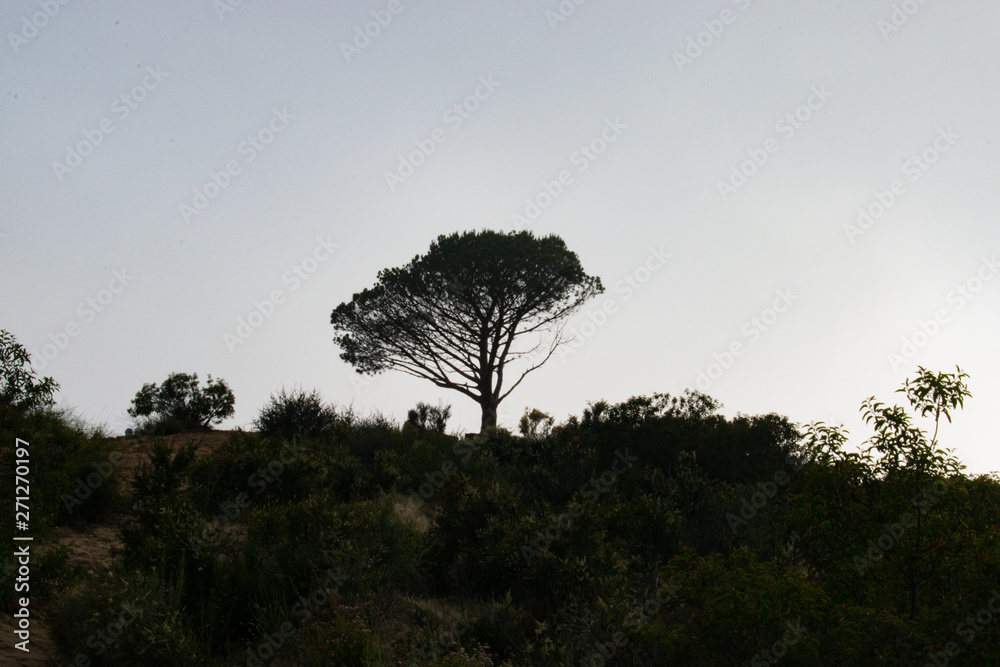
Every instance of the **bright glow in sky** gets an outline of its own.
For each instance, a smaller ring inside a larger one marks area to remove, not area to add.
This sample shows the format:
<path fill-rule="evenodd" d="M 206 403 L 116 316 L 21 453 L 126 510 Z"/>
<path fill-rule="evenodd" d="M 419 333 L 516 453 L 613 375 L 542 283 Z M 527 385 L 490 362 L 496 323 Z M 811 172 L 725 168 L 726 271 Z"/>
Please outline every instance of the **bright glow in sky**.
<path fill-rule="evenodd" d="M 363 381 L 339 356 L 329 319 L 333 307 L 374 283 L 378 270 L 412 260 L 440 234 L 484 228 L 558 234 L 607 288 L 574 319 L 575 347 L 534 373 L 501 405 L 501 424 L 513 428 L 526 406 L 566 419 L 591 401 L 699 387 L 724 403 L 724 414 L 778 412 L 798 422 L 844 423 L 857 445 L 868 435 L 857 409 L 870 394 L 887 401 L 916 367 L 968 371 L 973 397 L 941 436 L 973 473 L 1000 469 L 995 410 L 1000 401 L 998 236 L 1000 107 L 999 4 L 986 0 L 767 3 L 749 0 L 690 3 L 553 0 L 478 3 L 399 0 L 288 3 L 224 0 L 179 3 L 7 0 L 0 11 L 0 126 L 4 149 L 0 167 L 0 323 L 33 353 L 36 368 L 60 382 L 59 401 L 90 419 L 124 429 L 129 401 L 141 385 L 180 371 L 226 378 L 236 393 L 237 415 L 222 427 L 249 425 L 270 394 L 284 385 L 319 389 L 329 400 L 402 418 L 418 400 L 453 403 L 452 429 L 479 430 L 479 407 L 463 396 L 396 372 Z"/>

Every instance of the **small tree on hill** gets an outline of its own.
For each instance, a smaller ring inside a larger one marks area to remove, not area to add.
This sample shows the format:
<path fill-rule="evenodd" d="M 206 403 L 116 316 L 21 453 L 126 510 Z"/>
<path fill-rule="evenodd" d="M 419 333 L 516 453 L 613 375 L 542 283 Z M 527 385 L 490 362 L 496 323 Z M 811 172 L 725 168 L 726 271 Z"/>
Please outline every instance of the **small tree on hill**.
<path fill-rule="evenodd" d="M 146 383 L 133 399 L 127 414 L 135 418 L 148 418 L 154 423 L 166 420 L 176 420 L 185 429 L 208 427 L 233 415 L 235 399 L 232 391 L 223 379 L 213 379 L 210 374 L 205 389 L 200 388 L 197 374 L 173 373 L 160 385 Z"/>

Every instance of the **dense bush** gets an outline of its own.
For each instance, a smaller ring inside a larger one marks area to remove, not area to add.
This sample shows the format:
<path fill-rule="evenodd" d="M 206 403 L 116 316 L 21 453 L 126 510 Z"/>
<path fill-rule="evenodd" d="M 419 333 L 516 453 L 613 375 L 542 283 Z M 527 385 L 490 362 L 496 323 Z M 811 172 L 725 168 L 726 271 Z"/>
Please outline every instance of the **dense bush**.
<path fill-rule="evenodd" d="M 287 439 L 297 438 L 316 439 L 328 434 L 338 418 L 336 410 L 331 406 L 324 404 L 321 394 L 316 389 L 309 392 L 299 389 L 287 390 L 283 388 L 278 393 L 273 394 L 260 412 L 254 423 L 256 428 L 264 435 Z"/>
<path fill-rule="evenodd" d="M 54 634 L 68 656 L 84 655 L 90 665 L 113 667 L 138 664 L 172 667 L 188 667 L 193 664 L 209 664 L 209 651 L 197 640 L 197 635 L 185 622 L 186 610 L 182 601 L 184 582 L 164 580 L 162 572 L 144 572 L 122 570 L 99 575 L 87 581 L 83 586 L 67 595 L 60 601 L 53 616 Z"/>

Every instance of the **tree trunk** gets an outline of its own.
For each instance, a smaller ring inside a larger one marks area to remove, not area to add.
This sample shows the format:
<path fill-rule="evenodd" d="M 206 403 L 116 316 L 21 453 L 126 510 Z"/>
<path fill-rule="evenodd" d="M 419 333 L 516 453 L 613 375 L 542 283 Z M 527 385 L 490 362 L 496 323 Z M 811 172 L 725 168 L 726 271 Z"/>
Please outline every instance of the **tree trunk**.
<path fill-rule="evenodd" d="M 487 428 L 497 426 L 497 404 L 492 399 L 487 397 L 481 401 L 482 414 L 480 434 L 485 434 Z"/>

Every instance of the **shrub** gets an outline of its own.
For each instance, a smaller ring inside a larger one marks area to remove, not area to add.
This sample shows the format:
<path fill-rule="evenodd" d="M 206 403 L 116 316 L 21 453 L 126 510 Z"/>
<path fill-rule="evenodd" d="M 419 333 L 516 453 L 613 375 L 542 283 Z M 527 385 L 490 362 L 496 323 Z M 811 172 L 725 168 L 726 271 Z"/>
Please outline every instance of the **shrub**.
<path fill-rule="evenodd" d="M 337 415 L 334 407 L 324 405 L 321 394 L 315 389 L 308 393 L 300 389 L 287 390 L 283 387 L 277 394 L 273 394 L 258 416 L 254 423 L 257 430 L 266 435 L 285 439 L 300 438 L 317 438 L 327 433 L 337 420 Z"/>
<path fill-rule="evenodd" d="M 418 402 L 415 408 L 408 411 L 408 423 L 422 431 L 429 430 L 435 431 L 441 433 L 445 432 L 446 424 L 451 415 L 451 406 L 439 403 L 439 406 L 432 406 L 423 402 Z"/>
<path fill-rule="evenodd" d="M 196 637 L 195 629 L 187 627 L 185 610 L 181 598 L 183 583 L 166 581 L 160 572 L 148 573 L 131 571 L 106 573 L 88 581 L 81 587 L 60 600 L 53 614 L 53 629 L 57 641 L 69 655 L 83 654 L 91 660 L 88 664 L 98 666 L 111 666 L 140 664 L 167 667 L 186 667 L 193 664 L 209 664 L 207 653 Z"/>
<path fill-rule="evenodd" d="M 187 477 L 187 470 L 194 456 L 194 445 L 175 450 L 162 442 L 157 442 L 147 460 L 140 464 L 133 476 L 129 511 L 119 529 L 124 565 L 144 571 L 161 570 L 166 577 L 190 576 L 190 588 L 196 589 L 199 583 L 195 578 L 207 581 L 211 574 L 211 552 L 206 553 L 199 547 L 196 539 L 203 531 L 204 522 L 189 501 L 181 496 L 180 490 Z"/>
<path fill-rule="evenodd" d="M 54 594 L 58 594 L 70 589 L 78 580 L 82 572 L 82 566 L 70 564 L 73 553 L 72 547 L 64 545 L 56 545 L 41 552 L 35 567 L 31 589 L 32 593 L 40 599 L 51 599 Z"/>
<path fill-rule="evenodd" d="M 382 489 L 387 492 L 395 491 L 402 486 L 404 476 L 401 468 L 402 458 L 395 450 L 380 450 L 375 452 L 373 467 L 373 474 L 374 482 Z"/>
<path fill-rule="evenodd" d="M 155 430 L 157 424 L 170 419 L 177 420 L 187 430 L 209 427 L 233 415 L 235 398 L 232 391 L 224 380 L 209 377 L 205 389 L 200 388 L 197 374 L 173 373 L 159 386 L 147 382 L 132 400 L 132 406 L 127 413 L 134 418 L 148 418 L 140 427 L 144 430 Z"/>
<path fill-rule="evenodd" d="M 433 662 L 429 667 L 493 667 L 494 663 L 487 652 L 488 646 L 477 645 L 469 654 L 462 648 L 438 659 Z"/>
<path fill-rule="evenodd" d="M 113 443 L 98 430 L 88 430 L 69 411 L 49 409 L 23 413 L 10 406 L 0 406 L 0 490 L 8 497 L 14 497 L 14 452 L 16 439 L 27 440 L 32 472 L 31 503 L 32 529 L 38 531 L 51 524 L 104 518 L 117 507 L 119 474 L 117 468 L 121 455 L 114 450 Z"/>
<path fill-rule="evenodd" d="M 361 608 L 338 604 L 328 604 L 319 613 L 311 618 L 295 636 L 289 652 L 289 663 L 301 667 L 325 667 L 329 665 L 385 665 L 390 664 L 377 638 L 369 628 L 361 613 Z"/>
<path fill-rule="evenodd" d="M 537 409 L 526 409 L 519 422 L 518 429 L 520 434 L 525 437 L 535 439 L 544 439 L 550 435 L 555 420 L 549 415 Z"/>

